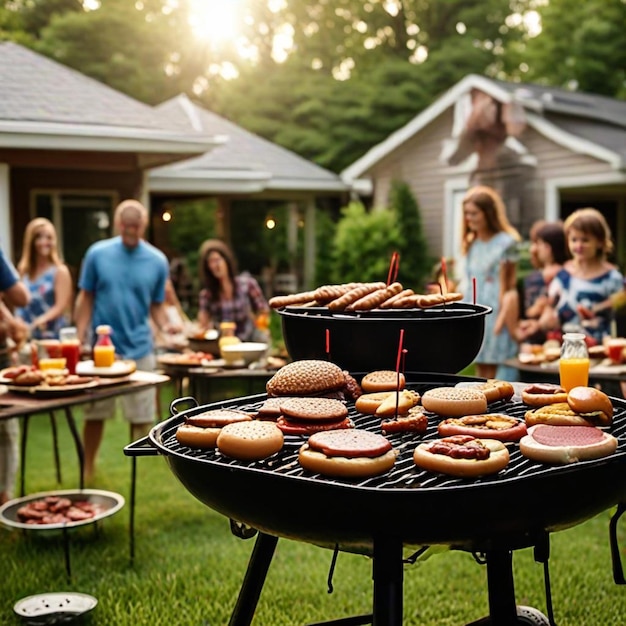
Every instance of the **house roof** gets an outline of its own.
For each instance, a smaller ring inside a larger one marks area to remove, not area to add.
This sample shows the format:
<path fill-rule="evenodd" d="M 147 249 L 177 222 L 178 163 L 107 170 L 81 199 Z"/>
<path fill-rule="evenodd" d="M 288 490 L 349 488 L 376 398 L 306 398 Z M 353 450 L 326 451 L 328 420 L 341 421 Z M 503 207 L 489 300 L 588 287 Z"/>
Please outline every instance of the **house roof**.
<path fill-rule="evenodd" d="M 592 94 L 566 91 L 562 89 L 531 84 L 509 83 L 469 74 L 418 115 L 383 141 L 373 147 L 359 159 L 341 172 L 341 177 L 348 183 L 357 179 L 426 126 L 473 89 L 477 89 L 504 103 L 516 103 L 523 107 L 528 125 L 557 143 L 577 152 L 586 154 L 607 162 L 617 170 L 626 168 L 626 102 Z"/>
<path fill-rule="evenodd" d="M 184 161 L 151 170 L 149 176 L 150 191 L 165 191 L 217 193 L 254 193 L 269 191 L 340 192 L 348 190 L 348 186 L 335 174 L 278 145 L 248 131 L 220 116 L 194 103 L 185 95 L 180 95 L 154 108 L 166 119 L 173 119 L 190 129 L 226 138 L 224 143 L 210 152 Z"/>
<path fill-rule="evenodd" d="M 0 147 L 41 149 L 167 153 L 181 155 L 185 157 L 210 150 L 217 143 L 213 137 L 181 126 L 174 121 L 166 121 L 151 107 L 61 64 L 13 42 L 1 42 L 0 50 Z"/>

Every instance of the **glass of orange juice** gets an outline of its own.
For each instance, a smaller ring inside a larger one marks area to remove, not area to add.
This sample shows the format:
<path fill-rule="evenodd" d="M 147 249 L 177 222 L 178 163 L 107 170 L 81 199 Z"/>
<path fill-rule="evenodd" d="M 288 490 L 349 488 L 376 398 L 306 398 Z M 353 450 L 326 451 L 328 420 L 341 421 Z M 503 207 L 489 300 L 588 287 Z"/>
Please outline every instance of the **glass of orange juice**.
<path fill-rule="evenodd" d="M 40 370 L 44 370 L 57 369 L 61 370 L 65 369 L 66 365 L 66 359 L 59 357 L 45 357 L 39 359 L 38 365 Z"/>
<path fill-rule="evenodd" d="M 577 386 L 588 386 L 589 372 L 590 366 L 587 347 L 585 340 L 585 335 L 581 333 L 566 333 L 563 337 L 563 343 L 559 363 L 560 385 L 568 392 L 573 388 Z"/>

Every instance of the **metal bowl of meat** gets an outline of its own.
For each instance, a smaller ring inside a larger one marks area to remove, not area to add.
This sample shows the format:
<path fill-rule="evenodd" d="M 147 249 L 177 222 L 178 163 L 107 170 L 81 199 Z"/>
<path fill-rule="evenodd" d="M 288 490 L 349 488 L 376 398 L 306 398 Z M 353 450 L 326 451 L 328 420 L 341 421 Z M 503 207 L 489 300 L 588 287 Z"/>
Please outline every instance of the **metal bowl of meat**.
<path fill-rule="evenodd" d="M 117 513 L 124 505 L 126 500 L 120 494 L 102 490 L 85 489 L 81 490 L 63 490 L 38 493 L 9 501 L 0 507 L 0 522 L 8 527 L 30 530 L 51 530 L 68 529 L 93 523 Z"/>
<path fill-rule="evenodd" d="M 329 359 L 348 371 L 369 371 L 381 369 L 396 369 L 401 333 L 404 330 L 402 347 L 406 350 L 402 357 L 401 367 L 408 371 L 457 373 L 473 362 L 482 344 L 485 326 L 485 316 L 493 311 L 490 307 L 478 304 L 457 302 L 423 309 L 382 309 L 359 312 L 332 312 L 326 307 L 287 306 L 277 310 L 281 317 L 284 341 L 291 359 Z"/>

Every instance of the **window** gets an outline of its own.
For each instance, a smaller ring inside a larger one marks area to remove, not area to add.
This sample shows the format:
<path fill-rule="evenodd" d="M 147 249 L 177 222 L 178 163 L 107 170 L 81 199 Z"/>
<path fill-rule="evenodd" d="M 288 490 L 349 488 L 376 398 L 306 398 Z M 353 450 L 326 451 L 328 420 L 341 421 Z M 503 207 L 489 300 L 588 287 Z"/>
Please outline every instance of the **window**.
<path fill-rule="evenodd" d="M 83 256 L 90 245 L 96 241 L 110 237 L 112 233 L 113 210 L 117 202 L 117 194 L 105 192 L 84 193 L 76 192 L 37 190 L 33 192 L 33 217 L 45 217 L 51 220 L 57 230 L 59 249 L 72 274 L 75 282 L 77 281 Z"/>

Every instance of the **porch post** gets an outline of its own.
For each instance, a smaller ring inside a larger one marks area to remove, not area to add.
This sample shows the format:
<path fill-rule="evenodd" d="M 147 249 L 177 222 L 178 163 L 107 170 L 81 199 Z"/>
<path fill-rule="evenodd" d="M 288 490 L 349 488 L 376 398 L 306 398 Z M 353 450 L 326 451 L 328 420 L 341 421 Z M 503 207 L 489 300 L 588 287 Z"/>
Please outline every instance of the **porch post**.
<path fill-rule="evenodd" d="M 9 165 L 5 163 L 0 163 L 0 244 L 4 253 L 8 259 L 13 259 L 12 235 L 11 224 L 12 223 L 10 209 L 10 181 L 9 174 L 10 172 Z"/>
<path fill-rule="evenodd" d="M 304 230 L 304 253 L 303 276 L 303 289 L 308 290 L 314 288 L 315 274 L 316 244 L 316 227 L 315 223 L 316 211 L 315 198 L 310 198 L 307 203 L 305 209 Z"/>

